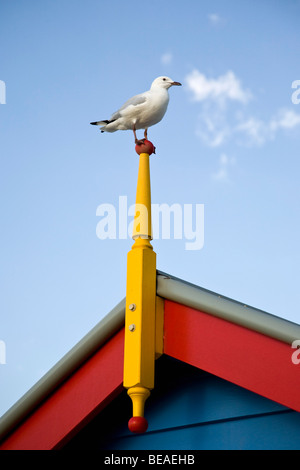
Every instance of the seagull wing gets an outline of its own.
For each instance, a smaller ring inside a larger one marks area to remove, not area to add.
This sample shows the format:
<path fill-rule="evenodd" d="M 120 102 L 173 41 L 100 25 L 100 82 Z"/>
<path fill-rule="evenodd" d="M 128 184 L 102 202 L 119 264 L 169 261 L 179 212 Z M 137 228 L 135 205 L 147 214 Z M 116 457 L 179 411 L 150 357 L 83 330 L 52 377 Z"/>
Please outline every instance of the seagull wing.
<path fill-rule="evenodd" d="M 140 94 L 136 95 L 125 102 L 122 107 L 111 116 L 111 120 L 115 120 L 122 116 L 122 115 L 125 110 L 126 109 L 131 106 L 137 106 L 142 104 L 146 102 L 147 100 L 147 93 L 142 93 L 144 94 Z"/>

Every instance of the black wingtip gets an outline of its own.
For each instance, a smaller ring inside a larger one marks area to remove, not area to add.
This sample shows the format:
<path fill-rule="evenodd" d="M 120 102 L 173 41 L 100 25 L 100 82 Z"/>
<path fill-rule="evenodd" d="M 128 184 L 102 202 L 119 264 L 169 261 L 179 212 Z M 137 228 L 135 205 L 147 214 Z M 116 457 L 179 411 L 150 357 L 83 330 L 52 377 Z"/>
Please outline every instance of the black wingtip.
<path fill-rule="evenodd" d="M 91 125 L 97 125 L 97 122 L 90 122 Z"/>

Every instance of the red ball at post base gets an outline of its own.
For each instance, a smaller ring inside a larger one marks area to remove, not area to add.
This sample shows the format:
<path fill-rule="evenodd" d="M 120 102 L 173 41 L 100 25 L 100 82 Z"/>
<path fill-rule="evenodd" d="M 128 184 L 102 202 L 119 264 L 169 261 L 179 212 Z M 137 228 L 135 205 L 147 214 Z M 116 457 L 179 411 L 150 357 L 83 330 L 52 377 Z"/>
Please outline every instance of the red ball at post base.
<path fill-rule="evenodd" d="M 147 428 L 148 428 L 148 424 L 147 420 L 143 417 L 133 417 L 129 420 L 128 425 L 128 427 L 131 432 L 138 433 L 142 433 L 146 432 Z"/>
<path fill-rule="evenodd" d="M 146 153 L 150 156 L 153 152 L 155 155 L 155 146 L 149 141 L 145 139 L 142 144 L 137 144 L 135 147 L 135 149 L 138 155 L 139 155 L 142 153 Z"/>

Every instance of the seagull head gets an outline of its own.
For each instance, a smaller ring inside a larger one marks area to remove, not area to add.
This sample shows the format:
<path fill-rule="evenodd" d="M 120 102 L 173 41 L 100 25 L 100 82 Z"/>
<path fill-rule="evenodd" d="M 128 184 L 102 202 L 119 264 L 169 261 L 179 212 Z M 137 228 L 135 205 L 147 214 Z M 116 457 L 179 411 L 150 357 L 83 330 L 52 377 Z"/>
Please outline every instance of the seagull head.
<path fill-rule="evenodd" d="M 161 88 L 168 89 L 172 86 L 181 86 L 181 83 L 174 81 L 170 78 L 165 76 L 161 76 L 157 78 L 152 82 L 151 89 L 157 88 Z"/>

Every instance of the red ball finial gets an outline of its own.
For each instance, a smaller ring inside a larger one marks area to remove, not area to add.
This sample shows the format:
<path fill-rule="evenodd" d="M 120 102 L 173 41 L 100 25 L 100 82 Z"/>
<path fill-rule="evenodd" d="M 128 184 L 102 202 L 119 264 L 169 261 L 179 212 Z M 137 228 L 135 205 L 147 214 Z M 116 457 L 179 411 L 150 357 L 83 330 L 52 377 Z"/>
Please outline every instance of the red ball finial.
<path fill-rule="evenodd" d="M 148 428 L 148 424 L 147 420 L 143 417 L 135 416 L 137 417 L 133 417 L 129 420 L 128 425 L 129 430 L 134 433 L 142 433 L 146 432 L 147 428 Z"/>
<path fill-rule="evenodd" d="M 135 149 L 138 155 L 139 155 L 142 153 L 146 153 L 150 156 L 153 152 L 155 155 L 155 146 L 149 141 L 145 139 L 144 139 L 141 144 L 136 144 Z"/>

